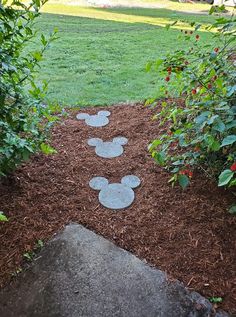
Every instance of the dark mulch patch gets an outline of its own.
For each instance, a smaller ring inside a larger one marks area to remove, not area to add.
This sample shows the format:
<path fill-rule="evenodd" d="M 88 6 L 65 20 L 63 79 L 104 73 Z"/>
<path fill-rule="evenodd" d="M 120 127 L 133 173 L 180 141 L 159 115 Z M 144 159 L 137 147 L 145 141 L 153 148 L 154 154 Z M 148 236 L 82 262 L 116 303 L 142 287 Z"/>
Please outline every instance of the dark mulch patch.
<path fill-rule="evenodd" d="M 151 111 L 141 105 L 134 106 L 116 106 L 108 109 L 112 111 L 110 125 L 99 129 L 88 127 L 81 121 L 76 121 L 73 115 L 53 129 L 53 143 L 59 153 L 52 156 L 39 155 L 34 157 L 0 185 L 0 207 L 10 219 L 9 223 L 0 224 L 0 281 L 2 286 L 8 283 L 12 272 L 22 265 L 22 253 L 33 248 L 37 239 L 47 240 L 70 221 L 78 222 L 111 240 L 121 247 L 129 250 L 149 263 L 167 272 L 170 277 L 179 279 L 189 287 L 208 297 L 213 296 L 224 297 L 223 308 L 232 312 L 236 312 L 235 287 L 235 243 L 236 239 L 235 218 L 226 211 L 228 206 L 233 202 L 233 195 L 196 173 L 191 187 L 184 191 L 177 187 L 173 188 L 167 183 L 169 176 L 153 162 L 147 151 L 147 143 L 160 132 L 156 122 L 150 120 Z M 135 190 L 137 199 L 129 209 L 116 212 L 105 209 L 98 202 L 98 192 L 89 188 L 88 183 L 93 176 L 105 176 L 112 182 L 119 181 L 124 175 L 135 174 L 142 180 L 141 186 Z M 87 146 L 87 138 L 98 137 L 108 140 L 119 135 L 128 137 L 129 143 L 125 148 L 124 156 L 107 161 L 94 155 L 94 148 Z M 91 113 L 96 112 L 99 108 L 85 110 Z"/>

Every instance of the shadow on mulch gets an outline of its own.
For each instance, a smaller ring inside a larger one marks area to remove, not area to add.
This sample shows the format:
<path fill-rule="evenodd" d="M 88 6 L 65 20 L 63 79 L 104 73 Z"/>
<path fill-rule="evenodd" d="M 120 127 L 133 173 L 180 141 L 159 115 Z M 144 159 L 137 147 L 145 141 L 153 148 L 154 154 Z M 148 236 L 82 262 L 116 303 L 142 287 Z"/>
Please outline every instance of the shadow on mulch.
<path fill-rule="evenodd" d="M 87 127 L 83 121 L 77 121 L 74 113 L 53 129 L 53 144 L 59 153 L 52 156 L 37 155 L 0 184 L 0 207 L 11 220 L 7 223 L 0 223 L 0 285 L 4 286 L 8 283 L 12 275 L 23 263 L 23 254 L 34 247 L 37 240 L 48 240 L 66 224 L 72 221 L 77 222 L 113 241 L 121 247 L 130 251 L 151 264 L 167 272 L 171 278 L 179 279 L 189 287 L 208 297 L 216 296 L 224 299 L 222 308 L 230 312 L 236 312 L 235 283 L 235 243 L 236 239 L 235 218 L 227 212 L 227 208 L 233 201 L 233 195 L 198 174 L 194 175 L 192 185 L 183 192 L 179 187 L 172 188 L 167 182 L 170 176 L 155 164 L 148 154 L 147 143 L 161 132 L 156 122 L 150 120 L 151 111 L 141 105 L 127 106 L 105 107 L 112 112 L 109 125 L 102 128 Z M 122 177 L 130 174 L 138 176 L 142 182 L 141 186 L 135 190 L 136 200 L 130 208 L 116 212 L 103 208 L 98 201 L 98 192 L 91 189 L 87 184 L 93 176 L 104 176 L 112 182 L 120 181 Z M 93 148 L 87 145 L 88 138 L 97 137 L 107 141 L 117 136 L 125 136 L 130 140 L 122 156 L 114 159 L 105 160 L 96 156 Z M 85 112 L 94 113 L 103 108 L 89 108 Z"/>

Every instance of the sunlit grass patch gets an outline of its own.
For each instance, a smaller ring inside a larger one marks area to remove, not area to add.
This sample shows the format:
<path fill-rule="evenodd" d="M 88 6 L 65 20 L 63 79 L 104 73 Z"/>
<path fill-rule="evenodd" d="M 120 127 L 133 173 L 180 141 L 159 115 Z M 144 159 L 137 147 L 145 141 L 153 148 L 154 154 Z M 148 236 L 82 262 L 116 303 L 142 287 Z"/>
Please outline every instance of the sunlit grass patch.
<path fill-rule="evenodd" d="M 158 9 L 143 9 L 111 8 L 106 10 L 97 8 L 74 7 L 58 5 L 54 6 L 48 5 L 44 9 L 58 14 L 43 14 L 37 26 L 41 32 L 51 32 L 55 26 L 59 29 L 58 37 L 46 54 L 39 75 L 40 79 L 49 80 L 48 98 L 52 101 L 56 101 L 66 105 L 102 105 L 130 101 L 141 101 L 151 96 L 158 95 L 158 89 L 163 80 L 156 74 L 146 73 L 145 68 L 147 61 L 160 58 L 168 52 L 182 47 L 178 40 L 180 29 L 172 29 L 168 31 L 165 27 L 166 24 L 171 23 L 177 19 L 193 20 L 193 15 L 183 14 L 177 14 L 170 10 Z M 196 16 L 199 21 L 205 23 L 209 22 L 209 16 Z M 209 41 L 211 36 L 202 32 L 201 41 Z"/>

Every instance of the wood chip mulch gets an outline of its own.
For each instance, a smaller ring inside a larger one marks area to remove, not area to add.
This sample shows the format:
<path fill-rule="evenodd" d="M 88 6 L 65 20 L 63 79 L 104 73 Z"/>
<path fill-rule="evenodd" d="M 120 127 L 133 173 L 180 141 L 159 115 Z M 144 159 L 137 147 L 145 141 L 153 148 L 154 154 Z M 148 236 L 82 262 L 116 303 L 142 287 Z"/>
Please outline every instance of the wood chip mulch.
<path fill-rule="evenodd" d="M 92 128 L 85 125 L 84 121 L 77 121 L 73 112 L 60 124 L 53 128 L 53 144 L 59 153 L 51 156 L 37 155 L 0 183 L 0 209 L 10 218 L 9 223 L 0 223 L 0 287 L 8 284 L 14 274 L 23 263 L 23 253 L 33 249 L 37 240 L 47 241 L 69 222 L 77 222 L 109 239 L 119 246 L 130 251 L 142 259 L 164 271 L 173 279 L 178 279 L 184 282 L 186 286 L 208 297 L 223 297 L 222 308 L 232 313 L 236 313 L 235 245 L 236 237 L 236 218 L 228 213 L 227 209 L 233 202 L 235 197 L 228 191 L 219 188 L 210 180 L 196 172 L 191 186 L 184 191 L 178 187 L 172 188 L 168 182 L 170 176 L 154 163 L 147 150 L 148 142 L 162 133 L 156 121 L 151 121 L 152 111 L 139 104 L 134 106 L 122 105 L 103 108 L 91 108 L 84 111 L 93 114 L 102 109 L 111 110 L 110 124 L 102 128 Z M 130 208 L 116 212 L 103 208 L 98 201 L 98 192 L 91 189 L 87 184 L 93 176 L 104 176 L 112 182 L 120 182 L 122 177 L 130 174 L 138 176 L 142 182 L 141 186 L 135 190 L 136 199 Z M 117 158 L 105 160 L 96 156 L 93 148 L 87 145 L 88 138 L 97 137 L 107 141 L 117 136 L 123 136 L 129 139 L 123 155 Z"/>

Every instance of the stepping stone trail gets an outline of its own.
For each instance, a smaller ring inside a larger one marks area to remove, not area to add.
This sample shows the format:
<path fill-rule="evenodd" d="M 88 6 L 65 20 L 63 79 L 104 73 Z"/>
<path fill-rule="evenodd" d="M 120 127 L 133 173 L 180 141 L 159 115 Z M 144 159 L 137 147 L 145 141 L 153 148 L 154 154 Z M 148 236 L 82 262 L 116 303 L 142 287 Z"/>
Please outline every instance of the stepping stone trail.
<path fill-rule="evenodd" d="M 122 178 L 121 183 L 114 183 L 110 184 L 106 178 L 102 177 L 95 177 L 89 181 L 89 185 L 92 189 L 100 191 L 99 196 L 99 201 L 104 207 L 115 210 L 129 207 L 133 202 L 135 198 L 135 192 L 132 190 L 140 185 L 140 180 L 137 176 L 129 175 Z M 103 142 L 103 140 L 99 138 L 92 138 L 87 141 L 88 145 L 95 147 L 95 153 L 99 156 L 105 158 L 113 158 L 122 155 L 124 150 L 123 146 L 128 143 L 128 139 L 124 137 L 115 137 L 112 141 L 108 142 Z M 111 113 L 108 111 L 100 111 L 95 115 L 90 115 L 86 113 L 80 113 L 75 117 L 79 120 L 84 120 L 87 125 L 94 127 L 103 127 L 109 123 L 109 119 L 107 118 Z"/>

